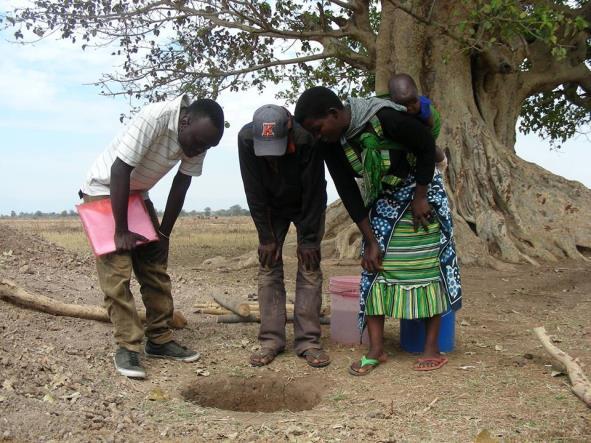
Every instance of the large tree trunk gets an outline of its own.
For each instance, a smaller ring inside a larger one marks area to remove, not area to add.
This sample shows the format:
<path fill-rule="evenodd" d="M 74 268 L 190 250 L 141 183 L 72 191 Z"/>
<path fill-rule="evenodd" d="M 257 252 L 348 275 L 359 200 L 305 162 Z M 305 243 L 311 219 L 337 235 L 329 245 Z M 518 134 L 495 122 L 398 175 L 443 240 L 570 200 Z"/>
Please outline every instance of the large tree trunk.
<path fill-rule="evenodd" d="M 510 262 L 536 262 L 540 260 L 557 260 L 564 257 L 583 258 L 582 251 L 591 250 L 591 191 L 579 183 L 562 178 L 516 156 L 514 148 L 516 123 L 522 101 L 527 95 L 527 75 L 517 71 L 504 73 L 513 60 L 500 54 L 474 54 L 461 50 L 461 43 L 437 34 L 435 29 L 428 30 L 403 11 L 386 8 L 376 46 L 378 65 L 387 67 L 376 72 L 376 91 L 385 91 L 390 72 L 407 72 L 415 78 L 423 94 L 432 98 L 442 115 L 442 129 L 438 144 L 447 154 L 449 162 L 446 179 L 447 188 L 453 208 L 459 255 L 463 262 L 486 264 L 494 257 Z M 354 257 L 353 247 L 358 245 L 358 235 L 350 228 L 351 220 L 342 221 L 343 208 L 338 206 L 328 213 L 327 240 L 333 243 L 338 257 Z M 451 1 L 440 1 L 431 18 L 439 23 L 450 23 Z"/>

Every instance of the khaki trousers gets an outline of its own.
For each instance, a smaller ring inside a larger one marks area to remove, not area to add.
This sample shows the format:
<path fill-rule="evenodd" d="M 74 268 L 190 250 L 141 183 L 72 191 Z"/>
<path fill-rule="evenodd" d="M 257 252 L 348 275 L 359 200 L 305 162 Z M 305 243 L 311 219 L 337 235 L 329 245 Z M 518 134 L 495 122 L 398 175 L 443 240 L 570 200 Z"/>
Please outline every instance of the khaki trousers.
<path fill-rule="evenodd" d="M 260 309 L 261 321 L 258 339 L 261 347 L 271 349 L 277 353 L 284 350 L 286 343 L 285 327 L 286 323 L 286 294 L 284 280 L 283 262 L 281 260 L 272 267 L 259 266 L 258 281 L 258 298 Z M 321 349 L 320 338 L 321 334 L 320 315 L 322 300 L 322 272 L 320 268 L 314 271 L 306 271 L 302 263 L 298 262 L 294 308 L 294 349 L 297 355 L 301 355 L 308 349 Z M 279 248 L 282 248 L 290 223 L 287 219 L 272 217 L 272 224 Z M 324 233 L 324 216 L 319 227 L 318 238 L 320 242 Z"/>
<path fill-rule="evenodd" d="M 158 242 L 151 242 L 137 247 L 128 252 L 116 252 L 97 257 L 96 262 L 100 286 L 104 293 L 104 303 L 114 328 L 114 337 L 117 345 L 132 351 L 140 352 L 144 334 L 151 341 L 157 344 L 165 343 L 172 340 L 172 332 L 168 324 L 172 317 L 174 308 L 171 290 L 171 281 L 167 271 L 167 262 L 158 261 Z M 146 322 L 143 328 L 138 315 L 133 295 L 130 289 L 131 273 L 132 269 L 139 283 L 143 303 L 146 309 Z M 157 231 L 159 227 L 159 222 L 151 200 L 146 200 L 145 203 Z M 85 196 L 84 201 L 95 200 L 106 196 Z"/>

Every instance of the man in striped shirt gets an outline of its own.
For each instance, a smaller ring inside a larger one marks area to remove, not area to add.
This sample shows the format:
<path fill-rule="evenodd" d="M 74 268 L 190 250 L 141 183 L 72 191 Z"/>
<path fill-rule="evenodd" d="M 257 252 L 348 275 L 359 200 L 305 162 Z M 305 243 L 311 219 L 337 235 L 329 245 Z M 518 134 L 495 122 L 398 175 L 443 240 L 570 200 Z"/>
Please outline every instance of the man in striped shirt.
<path fill-rule="evenodd" d="M 81 189 L 80 195 L 86 201 L 110 197 L 115 223 L 115 238 L 116 252 L 97 257 L 97 267 L 100 285 L 105 295 L 105 303 L 114 327 L 114 335 L 118 348 L 114 357 L 116 370 L 127 377 L 145 378 L 146 374 L 138 358 L 144 333 L 129 286 L 132 268 L 139 283 L 146 312 L 145 334 L 147 338 L 145 349 L 145 356 L 195 362 L 200 355 L 174 342 L 169 324 L 174 311 L 170 279 L 167 273 L 169 238 L 176 220 L 182 208 L 192 177 L 201 175 L 203 161 L 207 150 L 219 143 L 224 131 L 224 115 L 220 106 L 211 99 L 200 99 L 192 102 L 184 95 L 172 101 L 151 104 L 142 109 L 119 134 L 93 164 Z M 144 237 L 128 229 L 127 212 L 129 192 L 142 192 L 160 241 L 137 245 L 138 241 L 146 241 Z M 148 191 L 175 166 L 181 163 L 172 184 L 161 224 L 148 195 Z"/>

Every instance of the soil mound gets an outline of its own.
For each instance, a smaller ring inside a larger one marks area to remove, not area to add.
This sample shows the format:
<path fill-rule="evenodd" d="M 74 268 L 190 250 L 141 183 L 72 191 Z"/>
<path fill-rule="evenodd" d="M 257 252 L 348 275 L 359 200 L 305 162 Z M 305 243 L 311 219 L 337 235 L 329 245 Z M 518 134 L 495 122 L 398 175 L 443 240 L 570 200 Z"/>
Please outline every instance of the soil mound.
<path fill-rule="evenodd" d="M 55 274 L 55 270 L 62 270 L 66 269 L 73 270 L 88 266 L 93 264 L 93 259 L 91 255 L 80 255 L 48 241 L 37 234 L 25 232 L 15 228 L 0 224 L 0 268 L 15 269 L 22 274 L 34 274 L 38 273 L 47 274 Z"/>

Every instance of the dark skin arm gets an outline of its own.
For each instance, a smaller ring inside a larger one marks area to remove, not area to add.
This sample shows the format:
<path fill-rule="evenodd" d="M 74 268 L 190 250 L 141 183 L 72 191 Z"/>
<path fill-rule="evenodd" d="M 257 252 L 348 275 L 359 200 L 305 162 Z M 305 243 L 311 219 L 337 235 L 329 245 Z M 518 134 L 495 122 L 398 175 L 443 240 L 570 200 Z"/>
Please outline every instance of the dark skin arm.
<path fill-rule="evenodd" d="M 325 161 L 339 194 L 348 212 L 357 225 L 364 239 L 365 245 L 361 265 L 366 271 L 373 273 L 380 271 L 382 268 L 382 254 L 370 224 L 366 208 L 364 207 L 362 198 L 353 176 L 346 162 L 347 161 L 339 145 L 321 145 Z"/>
<path fill-rule="evenodd" d="M 254 154 L 252 138 L 252 131 L 249 124 L 240 131 L 238 138 L 238 148 L 240 167 L 242 177 L 246 196 L 251 215 L 257 229 L 259 239 L 258 254 L 261 265 L 265 267 L 272 266 L 280 260 L 281 256 L 281 249 L 276 241 L 271 222 L 269 209 L 270 205 L 268 194 L 262 183 L 261 172 L 257 164 L 257 160 Z"/>
<path fill-rule="evenodd" d="M 320 150 L 313 146 L 313 139 L 310 137 L 307 141 L 307 145 L 310 149 L 306 150 L 307 155 L 306 162 L 302 165 L 301 176 L 301 181 L 303 190 L 302 195 L 302 213 L 304 216 L 300 222 L 298 228 L 302 231 L 303 237 L 301 244 L 298 244 L 297 253 L 298 259 L 304 266 L 306 270 L 313 271 L 319 269 L 321 258 L 320 243 L 321 239 L 317 238 L 316 234 L 322 221 L 322 217 L 326 204 L 326 182 L 324 176 L 324 163 L 322 159 Z"/>
<path fill-rule="evenodd" d="M 442 149 L 436 146 L 435 151 L 435 162 L 438 163 L 439 163 L 445 160 L 446 157 L 445 154 Z"/>
<path fill-rule="evenodd" d="M 260 223 L 257 226 L 264 230 L 268 230 L 273 236 L 273 241 L 264 240 L 260 240 L 258 250 L 259 262 L 265 267 L 271 267 L 281 260 L 282 252 L 282 247 L 275 241 L 271 226 L 272 226 L 270 210 L 267 203 L 264 208 L 265 220 L 264 224 Z M 253 191 L 258 188 L 259 188 L 258 196 L 260 197 L 267 194 L 262 188 L 262 184 L 259 180 L 257 183 L 250 183 L 248 186 L 248 191 Z M 278 166 L 277 159 L 273 158 L 266 158 L 265 160 L 271 169 L 278 172 Z M 261 216 L 260 213 L 257 218 L 260 220 Z"/>
<path fill-rule="evenodd" d="M 176 176 L 175 176 L 170 190 L 161 224 L 159 230 L 159 234 L 169 237 L 176 221 L 182 209 L 186 195 L 191 183 L 192 177 L 179 172 L 177 172 Z"/>
<path fill-rule="evenodd" d="M 162 221 L 158 230 L 160 249 L 158 259 L 162 262 L 166 262 L 168 258 L 169 246 L 169 238 L 175 223 L 182 209 L 186 194 L 190 186 L 192 177 L 177 171 L 172 183 Z"/>
<path fill-rule="evenodd" d="M 433 217 L 433 211 L 427 200 L 427 185 L 422 185 L 416 184 L 415 195 L 410 206 L 413 217 L 414 231 L 416 232 L 421 225 L 428 232 L 428 226 Z"/>
<path fill-rule="evenodd" d="M 383 256 L 370 224 L 368 216 L 356 224 L 363 236 L 365 244 L 361 264 L 362 268 L 371 273 L 375 273 L 383 270 L 382 261 Z"/>
<path fill-rule="evenodd" d="M 405 114 L 401 114 L 389 109 L 382 109 L 378 114 L 384 128 L 385 134 L 392 140 L 401 143 L 417 156 L 417 182 L 414 196 L 410 206 L 413 217 L 415 232 L 421 225 L 426 231 L 433 215 L 432 210 L 427 200 L 427 192 L 429 181 L 433 175 L 436 153 L 436 148 L 432 135 L 425 126 L 415 119 Z"/>
<path fill-rule="evenodd" d="M 114 240 L 117 251 L 127 251 L 131 250 L 136 246 L 137 242 L 144 242 L 148 240 L 145 237 L 139 234 L 129 231 L 128 226 L 128 203 L 130 188 L 130 177 L 133 167 L 129 165 L 117 158 L 114 162 L 111 168 L 111 177 L 110 192 L 112 209 L 115 221 L 115 233 Z"/>

